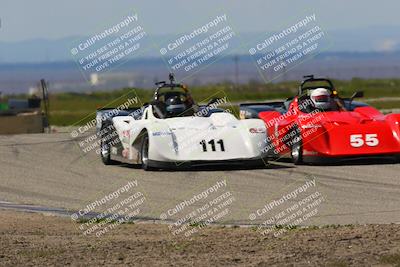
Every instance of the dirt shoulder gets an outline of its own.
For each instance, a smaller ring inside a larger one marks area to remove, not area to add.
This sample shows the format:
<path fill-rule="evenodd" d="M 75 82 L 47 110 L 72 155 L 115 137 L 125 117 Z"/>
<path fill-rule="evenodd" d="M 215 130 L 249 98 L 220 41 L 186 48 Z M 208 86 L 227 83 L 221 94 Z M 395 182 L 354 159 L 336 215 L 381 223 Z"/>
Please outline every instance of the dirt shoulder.
<path fill-rule="evenodd" d="M 262 266 L 372 266 L 395 266 L 400 263 L 400 225 L 377 225 L 328 227 L 320 229 L 299 229 L 291 230 L 278 237 L 272 235 L 262 236 L 252 228 L 235 228 L 209 227 L 187 238 L 183 236 L 173 236 L 166 225 L 150 224 L 122 224 L 101 237 L 85 236 L 78 230 L 79 224 L 73 223 L 70 219 L 31 213 L 15 212 L 2 210 L 0 214 L 0 266 L 61 265 L 121 265 L 170 266 L 174 265 L 209 266 L 231 265 Z"/>

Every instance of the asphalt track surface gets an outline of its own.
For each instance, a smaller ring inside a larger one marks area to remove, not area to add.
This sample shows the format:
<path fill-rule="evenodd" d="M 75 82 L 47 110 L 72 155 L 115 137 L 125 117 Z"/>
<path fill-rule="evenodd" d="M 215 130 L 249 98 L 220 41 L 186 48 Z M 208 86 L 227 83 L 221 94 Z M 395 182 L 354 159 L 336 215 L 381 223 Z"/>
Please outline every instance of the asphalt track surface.
<path fill-rule="evenodd" d="M 400 165 L 390 161 L 380 161 L 330 166 L 295 166 L 287 161 L 271 162 L 267 165 L 257 169 L 214 168 L 185 171 L 165 171 L 145 172 L 136 166 L 122 165 L 104 166 L 95 152 L 83 153 L 77 142 L 67 133 L 0 136 L 0 208 L 5 206 L 3 201 L 19 204 L 37 205 L 49 208 L 60 208 L 74 212 L 122 187 L 130 181 L 138 181 L 137 189 L 145 195 L 146 200 L 138 217 L 148 220 L 158 220 L 162 214 L 173 208 L 182 201 L 190 199 L 222 180 L 226 180 L 226 187 L 220 189 L 219 193 L 228 191 L 235 201 L 230 204 L 228 214 L 219 220 L 220 223 L 235 224 L 259 224 L 268 219 L 268 212 L 258 216 L 253 220 L 248 219 L 250 214 L 255 214 L 274 199 L 279 199 L 313 179 L 317 182 L 314 187 L 309 187 L 307 192 L 299 193 L 297 198 L 286 200 L 284 204 L 289 206 L 310 193 L 317 192 L 325 200 L 318 205 L 318 213 L 301 224 L 308 225 L 386 223 L 400 223 Z M 205 203 L 198 201 L 193 204 L 192 208 L 200 207 Z M 276 207 L 275 212 L 281 209 Z"/>

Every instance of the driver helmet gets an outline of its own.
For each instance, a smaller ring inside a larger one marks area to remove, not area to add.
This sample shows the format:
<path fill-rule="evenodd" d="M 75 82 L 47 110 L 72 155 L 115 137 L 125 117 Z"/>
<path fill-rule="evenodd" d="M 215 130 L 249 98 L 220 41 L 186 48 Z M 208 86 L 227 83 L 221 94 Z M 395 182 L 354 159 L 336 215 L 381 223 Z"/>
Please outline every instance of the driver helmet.
<path fill-rule="evenodd" d="M 325 110 L 330 108 L 332 104 L 331 94 L 328 89 L 322 88 L 313 89 L 310 95 L 311 100 L 315 108 Z"/>
<path fill-rule="evenodd" d="M 173 115 L 178 115 L 182 113 L 186 110 L 186 106 L 179 96 L 175 96 L 168 98 L 165 102 L 166 106 L 166 110 L 168 114 Z"/>

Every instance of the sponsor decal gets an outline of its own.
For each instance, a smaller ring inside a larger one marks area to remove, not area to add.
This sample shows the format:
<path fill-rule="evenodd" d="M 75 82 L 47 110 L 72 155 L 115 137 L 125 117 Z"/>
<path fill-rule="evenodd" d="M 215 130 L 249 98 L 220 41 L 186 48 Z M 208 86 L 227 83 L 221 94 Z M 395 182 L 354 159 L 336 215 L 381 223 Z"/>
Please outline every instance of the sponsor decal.
<path fill-rule="evenodd" d="M 167 136 L 172 135 L 172 132 L 170 131 L 160 131 L 158 132 L 153 132 L 153 136 Z"/>

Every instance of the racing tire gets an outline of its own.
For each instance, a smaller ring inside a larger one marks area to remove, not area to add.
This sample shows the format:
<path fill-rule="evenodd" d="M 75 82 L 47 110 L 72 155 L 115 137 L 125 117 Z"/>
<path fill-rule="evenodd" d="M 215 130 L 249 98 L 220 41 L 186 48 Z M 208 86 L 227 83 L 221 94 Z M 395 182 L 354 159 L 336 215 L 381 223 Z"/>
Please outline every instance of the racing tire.
<path fill-rule="evenodd" d="M 101 144 L 100 153 L 101 159 L 104 165 L 111 165 L 115 163 L 115 161 L 111 160 L 111 148 L 109 144 L 103 140 L 102 139 Z"/>
<path fill-rule="evenodd" d="M 104 165 L 112 165 L 117 163 L 117 162 L 111 159 L 111 152 L 110 139 L 109 141 L 106 137 L 109 135 L 109 131 L 107 131 L 107 133 L 102 136 L 101 135 L 100 150 L 100 156 L 102 161 Z M 105 127 L 101 130 L 105 129 Z"/>
<path fill-rule="evenodd" d="M 149 150 L 149 138 L 147 134 L 145 134 L 142 139 L 141 151 L 140 156 L 141 154 L 141 159 L 142 169 L 146 171 L 149 171 L 153 169 L 153 168 L 149 166 L 149 154 L 148 156 Z"/>
<path fill-rule="evenodd" d="M 292 160 L 295 165 L 301 165 L 304 163 L 303 160 L 303 144 L 301 134 L 299 129 L 297 126 L 293 128 L 292 131 L 295 131 L 294 138 L 293 136 L 291 147 L 291 152 L 290 152 Z"/>

